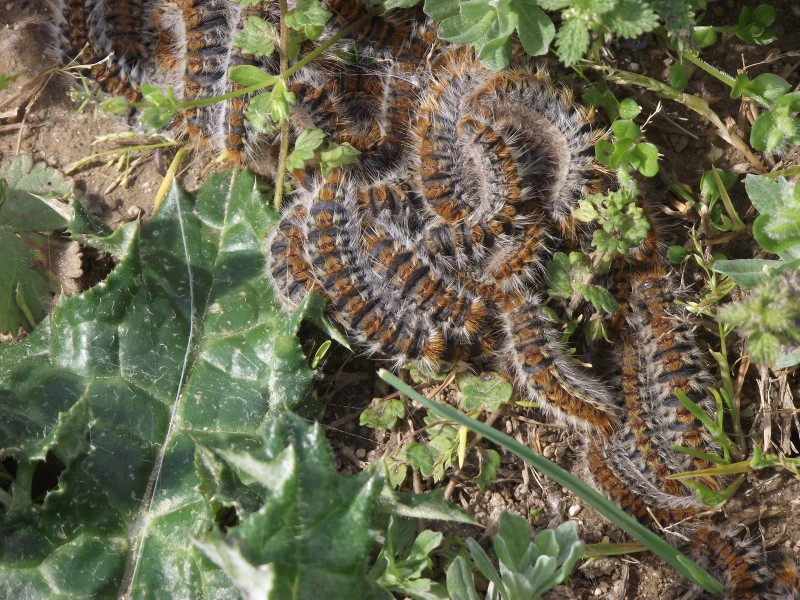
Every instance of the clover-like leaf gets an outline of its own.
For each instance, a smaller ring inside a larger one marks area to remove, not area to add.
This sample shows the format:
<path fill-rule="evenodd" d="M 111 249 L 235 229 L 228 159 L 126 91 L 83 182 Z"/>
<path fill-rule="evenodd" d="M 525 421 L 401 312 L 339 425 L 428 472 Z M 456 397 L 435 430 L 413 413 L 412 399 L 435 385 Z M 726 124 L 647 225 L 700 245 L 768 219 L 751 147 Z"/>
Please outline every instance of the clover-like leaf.
<path fill-rule="evenodd" d="M 484 405 L 491 411 L 497 410 L 503 404 L 510 401 L 513 391 L 512 384 L 496 373 L 485 372 L 478 375 L 470 374 L 459 374 L 457 381 L 458 387 L 463 396 L 462 406 L 465 410 L 470 411 L 477 409 Z"/>
<path fill-rule="evenodd" d="M 259 57 L 268 56 L 274 52 L 277 38 L 277 34 L 273 25 L 258 16 L 250 16 L 243 21 L 242 29 L 237 31 L 234 35 L 233 44 L 242 49 L 243 52 Z"/>

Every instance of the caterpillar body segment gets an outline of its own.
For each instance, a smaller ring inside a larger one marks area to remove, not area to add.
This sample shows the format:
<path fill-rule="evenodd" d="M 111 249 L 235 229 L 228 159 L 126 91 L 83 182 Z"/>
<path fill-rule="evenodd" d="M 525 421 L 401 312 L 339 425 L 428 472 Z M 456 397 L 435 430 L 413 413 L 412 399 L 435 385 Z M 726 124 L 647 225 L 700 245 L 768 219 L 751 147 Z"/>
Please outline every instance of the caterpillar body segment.
<path fill-rule="evenodd" d="M 582 368 L 571 362 L 564 353 L 557 334 L 539 312 L 537 298 L 527 298 L 513 301 L 503 309 L 501 316 L 507 342 L 506 354 L 511 360 L 502 361 L 504 372 L 510 372 L 525 396 L 541 403 L 544 409 L 581 430 L 611 433 L 619 428 L 621 416 L 619 408 L 609 387 Z"/>

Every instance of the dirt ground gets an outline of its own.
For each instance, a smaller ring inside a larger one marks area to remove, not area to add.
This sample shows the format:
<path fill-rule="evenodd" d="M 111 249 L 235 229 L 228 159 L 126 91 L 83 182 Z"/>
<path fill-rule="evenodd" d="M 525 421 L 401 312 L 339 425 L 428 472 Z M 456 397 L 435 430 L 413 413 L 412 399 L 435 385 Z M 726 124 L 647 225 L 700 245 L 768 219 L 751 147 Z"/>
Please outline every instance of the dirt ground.
<path fill-rule="evenodd" d="M 82 158 L 118 148 L 120 141 L 97 141 L 110 134 L 131 135 L 123 123 L 103 115 L 92 104 L 79 111 L 79 102 L 69 99 L 67 77 L 45 71 L 56 64 L 47 54 L 47 13 L 38 1 L 0 2 L 0 73 L 6 74 L 24 70 L 24 74 L 0 95 L 0 162 L 21 151 L 62 170 Z M 582 538 L 590 543 L 626 541 L 624 535 L 579 500 L 520 463 L 514 456 L 504 454 L 496 482 L 480 491 L 470 479 L 445 479 L 451 500 L 465 507 L 487 528 L 483 531 L 458 530 L 459 535 L 481 538 L 492 534 L 504 507 L 530 519 L 535 529 L 557 525 L 569 517 L 577 521 Z M 333 355 L 319 379 L 317 392 L 328 400 L 325 421 L 342 470 L 355 471 L 386 454 L 421 421 L 414 414 L 395 432 L 383 433 L 358 425 L 358 416 L 371 398 L 389 394 L 374 377 L 374 363 L 342 352 Z M 721 139 L 710 124 L 678 105 L 665 101 L 648 126 L 647 137 L 662 153 L 660 180 L 648 185 L 657 202 L 670 207 L 675 200 L 666 190 L 671 182 L 683 182 L 697 189 L 701 173 L 713 165 L 742 173 L 752 170 L 745 158 Z M 91 214 L 112 227 L 129 220 L 148 218 L 170 153 L 136 152 L 126 166 L 113 154 L 100 156 L 70 173 Z M 569 588 L 561 586 L 547 596 L 550 600 L 580 598 L 663 600 L 697 597 L 670 568 L 646 553 L 584 561 L 573 576 Z M 745 524 L 750 539 L 765 540 L 764 547 L 792 552 L 800 564 L 800 481 L 784 472 L 766 471 L 750 475 L 735 498 L 725 507 L 723 522 Z M 726 33 L 715 47 L 703 52 L 703 59 L 730 74 L 748 64 L 751 77 L 767 71 L 779 74 L 797 88 L 800 77 L 800 6 L 791 0 L 772 2 L 779 14 L 775 27 L 779 41 L 764 47 L 747 45 Z M 574 451 L 581 445 L 573 431 L 548 423 L 536 410 L 510 409 L 496 420 L 494 425 L 572 470 L 581 471 Z M 611 43 L 607 59 L 616 66 L 664 80 L 675 57 L 658 41 L 650 37 L 641 44 Z M 718 115 L 747 139 L 747 115 L 741 101 L 729 99 L 726 87 L 703 73 L 695 73 L 687 91 L 705 98 Z M 744 2 L 710 2 L 708 22 L 730 25 Z M 195 189 L 202 179 L 205 156 L 192 161 L 179 177 L 186 188 Z M 649 112 L 656 110 L 658 98 L 635 89 L 614 89 L 618 96 L 632 96 Z M 800 165 L 800 155 L 796 151 L 784 157 L 762 157 L 771 169 Z M 756 371 L 751 368 L 745 379 L 745 400 L 757 403 Z M 687 224 L 677 219 L 669 225 L 678 243 L 684 243 Z M 730 258 L 752 257 L 751 245 L 731 250 Z M 797 406 L 799 376 L 795 373 L 787 379 Z M 746 206 L 743 186 L 737 186 L 733 199 L 737 206 Z M 123 141 L 138 144 L 148 141 L 139 135 Z M 695 273 L 685 273 L 690 295 Z M 789 430 L 789 440 L 799 447 L 797 432 Z M 426 483 L 416 479 L 413 487 L 423 489 Z M 458 393 L 449 388 L 444 394 Z"/>

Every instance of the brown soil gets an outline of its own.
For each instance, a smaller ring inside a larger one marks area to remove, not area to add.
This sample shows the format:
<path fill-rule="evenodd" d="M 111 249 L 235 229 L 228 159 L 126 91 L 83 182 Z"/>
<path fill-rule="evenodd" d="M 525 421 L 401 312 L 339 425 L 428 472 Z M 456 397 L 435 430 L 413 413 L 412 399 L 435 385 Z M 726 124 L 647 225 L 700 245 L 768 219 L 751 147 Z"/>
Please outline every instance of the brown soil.
<path fill-rule="evenodd" d="M 26 72 L 0 95 L 0 162 L 21 151 L 62 170 L 86 156 L 120 147 L 117 141 L 97 143 L 98 137 L 130 132 L 120 121 L 104 116 L 92 104 L 79 111 L 79 103 L 67 97 L 70 88 L 62 74 L 39 75 L 56 63 L 45 55 L 47 14 L 38 2 L 18 0 L 0 5 L 0 73 Z M 558 525 L 569 517 L 577 520 L 582 538 L 592 544 L 608 538 L 616 543 L 627 539 L 613 525 L 511 455 L 504 453 L 496 482 L 480 491 L 469 474 L 478 468 L 473 454 L 461 475 L 451 479 L 452 470 L 439 485 L 447 486 L 452 501 L 465 507 L 486 529 L 457 531 L 459 535 L 483 540 L 495 532 L 497 519 L 505 507 L 530 519 L 534 529 Z M 372 398 L 390 393 L 374 377 L 375 363 L 341 352 L 329 359 L 317 390 L 328 401 L 325 419 L 341 469 L 354 471 L 396 450 L 400 442 L 420 429 L 421 414 L 412 414 L 391 433 L 358 426 L 358 416 Z M 683 183 L 697 191 L 700 175 L 712 165 L 740 172 L 754 172 L 747 160 L 718 136 L 712 125 L 679 105 L 665 101 L 648 126 L 647 136 L 662 152 L 660 183 L 647 183 L 656 205 L 673 206 L 675 199 L 665 191 L 670 183 Z M 89 212 L 112 227 L 137 218 L 147 219 L 152 211 L 152 200 L 163 178 L 156 164 L 170 160 L 151 151 L 132 154 L 132 167 L 125 178 L 117 154 L 98 158 L 71 173 Z M 766 471 L 749 475 L 736 497 L 724 510 L 729 523 L 746 524 L 751 538 L 764 539 L 766 547 L 784 547 L 800 562 L 800 481 L 785 472 Z M 687 586 L 672 570 L 647 553 L 584 561 L 567 587 L 561 585 L 546 598 L 672 599 L 686 596 Z M 779 74 L 796 87 L 800 78 L 800 8 L 792 0 L 776 1 L 778 41 L 768 46 L 750 46 L 725 33 L 718 45 L 703 52 L 703 59 L 730 74 L 748 64 L 751 77 L 767 71 Z M 538 412 L 511 408 L 495 421 L 494 425 L 570 469 L 581 471 L 574 451 L 582 443 L 572 431 L 547 423 Z M 623 43 L 609 45 L 607 60 L 612 64 L 665 81 L 675 56 L 656 40 L 650 38 L 642 49 Z M 727 88 L 701 71 L 694 74 L 687 91 L 705 98 L 722 119 L 734 123 L 745 140 L 749 131 L 747 108 L 738 100 L 729 100 Z M 744 3 L 730 1 L 709 3 L 710 23 L 730 24 Z M 659 99 L 639 89 L 614 89 L 618 97 L 633 96 L 649 114 L 655 109 Z M 181 175 L 182 184 L 192 189 L 202 180 L 204 160 L 196 159 Z M 800 164 L 798 151 L 783 158 L 760 155 L 769 168 L 784 168 Z M 744 401 L 757 405 L 756 371 L 746 373 Z M 679 244 L 685 242 L 688 223 L 674 217 L 668 224 Z M 726 250 L 731 258 L 752 256 L 752 244 L 743 243 Z M 747 206 L 743 186 L 737 186 L 733 200 L 739 207 Z M 797 403 L 798 377 L 795 373 L 787 381 Z M 415 477 L 412 487 L 421 490 L 431 485 Z M 688 268 L 685 280 L 688 286 L 698 275 Z M 142 143 L 148 140 L 139 136 L 125 143 Z M 772 382 L 772 395 L 778 393 L 778 382 Z M 458 392 L 451 388 L 443 392 L 451 397 Z"/>

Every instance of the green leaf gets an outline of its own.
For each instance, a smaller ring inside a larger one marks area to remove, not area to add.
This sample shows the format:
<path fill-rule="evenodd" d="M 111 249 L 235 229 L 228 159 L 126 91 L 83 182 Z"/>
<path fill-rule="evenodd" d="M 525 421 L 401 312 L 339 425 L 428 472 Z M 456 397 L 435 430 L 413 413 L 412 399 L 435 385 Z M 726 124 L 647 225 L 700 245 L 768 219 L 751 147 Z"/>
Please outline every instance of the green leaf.
<path fill-rule="evenodd" d="M 720 192 L 716 177 L 714 177 L 714 169 L 707 171 L 702 174 L 700 185 L 700 194 L 701 200 L 707 204 L 711 204 L 720 197 Z M 729 190 L 738 182 L 738 176 L 734 173 L 720 169 L 715 169 L 718 175 L 723 184 L 725 190 Z"/>
<path fill-rule="evenodd" d="M 269 91 L 256 95 L 251 99 L 245 114 L 248 121 L 259 131 L 266 132 L 282 124 L 288 117 L 290 107 L 296 100 L 295 94 L 287 89 L 286 82 L 278 77 Z"/>
<path fill-rule="evenodd" d="M 474 580 L 471 569 L 467 560 L 463 555 L 458 555 L 447 570 L 446 579 L 447 590 L 451 598 L 457 598 L 461 600 L 479 600 L 480 598 L 475 588 Z"/>
<path fill-rule="evenodd" d="M 515 11 L 518 21 L 516 26 L 519 38 L 524 50 L 529 56 L 538 56 L 546 53 L 555 35 L 555 27 L 552 21 L 539 7 L 534 0 L 511 0 L 511 10 Z"/>
<path fill-rule="evenodd" d="M 319 129 L 311 129 L 309 130 L 303 130 L 296 139 L 294 148 L 287 158 L 287 170 L 304 169 L 305 162 L 314 158 L 316 149 L 320 146 L 325 137 L 325 133 Z"/>
<path fill-rule="evenodd" d="M 654 177 L 658 172 L 658 150 L 656 146 L 648 142 L 644 142 L 635 145 L 630 153 L 630 164 L 640 172 L 644 177 Z"/>
<path fill-rule="evenodd" d="M 774 364 L 774 368 L 780 369 L 784 369 L 796 366 L 796 365 L 800 364 L 800 347 L 792 350 L 787 350 L 779 352 Z"/>
<path fill-rule="evenodd" d="M 588 26 L 584 21 L 574 18 L 570 18 L 563 21 L 555 37 L 558 57 L 563 62 L 565 66 L 570 66 L 576 63 L 585 53 L 589 46 L 590 38 Z"/>
<path fill-rule="evenodd" d="M 385 514 L 411 518 L 430 520 L 434 519 L 462 523 L 477 526 L 477 522 L 458 506 L 447 502 L 444 498 L 444 490 L 440 489 L 419 494 L 413 493 L 401 493 L 384 486 L 381 495 L 381 499 L 378 509 Z"/>
<path fill-rule="evenodd" d="M 503 404 L 510 401 L 513 391 L 513 385 L 498 374 L 485 372 L 479 375 L 467 374 L 462 373 L 457 376 L 457 385 L 463 396 L 462 406 L 465 410 L 470 411 L 478 409 L 485 405 L 489 411 L 495 411 Z"/>
<path fill-rule="evenodd" d="M 61 299 L 51 315 L 17 346 L 0 346 L 0 456 L 19 460 L 20 472 L 36 466 L 22 456 L 20 448 L 35 448 L 58 426 L 60 414 L 70 414 L 72 432 L 91 426 L 90 451 L 72 461 L 60 475 L 57 486 L 35 510 L 0 517 L 0 539 L 11 542 L 0 545 L 0 597 L 50 598 L 107 597 L 122 593 L 131 598 L 197 597 L 201 587 L 209 597 L 232 597 L 236 590 L 189 541 L 214 526 L 215 518 L 204 499 L 194 461 L 196 444 L 247 452 L 265 443 L 261 430 L 271 414 L 286 408 L 315 412 L 306 399 L 312 376 L 295 335 L 300 319 L 284 315 L 263 276 L 264 240 L 276 217 L 251 174 L 239 173 L 212 176 L 195 195 L 173 187 L 150 223 L 139 233 L 137 223 L 123 225 L 114 235 L 120 260 L 105 282 L 84 293 Z M 74 408 L 79 401 L 87 402 L 90 412 Z M 67 567 L 65 561 L 69 557 L 81 559 Z"/>
<path fill-rule="evenodd" d="M 717 42 L 718 36 L 716 32 L 712 26 L 701 26 L 692 28 L 692 39 L 699 49 L 709 47 L 713 45 Z"/>
<path fill-rule="evenodd" d="M 387 10 L 395 8 L 410 8 L 417 5 L 421 0 L 384 0 L 383 5 L 385 8 Z"/>
<path fill-rule="evenodd" d="M 774 7 L 767 5 L 760 5 L 754 10 L 748 6 L 743 9 L 734 32 L 739 38 L 750 44 L 766 45 L 776 41 L 777 37 L 770 25 L 774 22 L 776 13 Z"/>
<path fill-rule="evenodd" d="M 72 193 L 74 183 L 59 172 L 49 167 L 43 162 L 34 162 L 29 155 L 18 155 L 0 165 L 0 179 L 5 181 L 7 188 L 4 202 L 0 203 L 0 226 L 7 226 L 24 230 L 45 232 L 66 227 L 68 220 L 72 218 L 72 208 L 56 199 L 69 197 Z"/>
<path fill-rule="evenodd" d="M 249 16 L 244 20 L 242 28 L 234 33 L 233 44 L 241 49 L 244 53 L 253 55 L 259 57 L 270 56 L 274 51 L 277 38 L 277 34 L 272 24 L 257 16 Z"/>
<path fill-rule="evenodd" d="M 155 86 L 147 84 L 141 84 L 141 91 L 146 105 L 149 105 L 142 112 L 140 116 L 140 121 L 145 128 L 151 131 L 159 130 L 164 128 L 168 125 L 180 108 L 179 102 L 174 96 L 174 92 L 170 86 L 165 93 Z"/>
<path fill-rule="evenodd" d="M 770 152 L 781 152 L 787 150 L 789 146 L 800 144 L 800 118 L 796 115 L 800 109 L 800 92 L 793 92 L 781 96 L 775 103 L 772 109 L 761 114 L 752 125 L 750 139 L 752 146 L 758 150 Z"/>
<path fill-rule="evenodd" d="M 745 178 L 745 188 L 753 206 L 757 209 L 760 214 L 767 214 L 777 212 L 783 204 L 791 199 L 794 192 L 794 185 L 783 178 L 779 178 L 775 180 L 765 176 L 749 174 Z"/>
<path fill-rule="evenodd" d="M 72 195 L 72 183 L 56 171 L 41 163 L 34 163 L 28 155 L 18 155 L 0 166 L 0 268 L 0 333 L 16 335 L 20 327 L 31 329 L 46 315 L 51 303 L 51 295 L 55 290 L 51 281 L 46 258 L 51 241 L 50 237 L 37 233 L 65 228 L 72 217 L 72 208 L 55 198 Z"/>
<path fill-rule="evenodd" d="M 651 0 L 651 5 L 664 21 L 667 31 L 671 36 L 680 35 L 682 29 L 685 36 L 685 30 L 690 30 L 695 24 L 695 3 L 691 0 Z"/>
<path fill-rule="evenodd" d="M 370 404 L 370 406 L 361 413 L 359 420 L 359 425 L 370 427 L 374 429 L 388 430 L 393 428 L 399 419 L 403 418 L 406 414 L 405 405 L 401 400 L 395 399 L 386 400 L 382 398 L 375 398 Z"/>
<path fill-rule="evenodd" d="M 327 175 L 340 166 L 356 163 L 361 153 L 349 143 L 345 142 L 341 144 L 335 143 L 331 143 L 327 150 L 321 152 L 320 157 L 320 162 L 323 175 Z"/>
<path fill-rule="evenodd" d="M 682 246 L 674 245 L 667 248 L 667 257 L 670 262 L 674 264 L 680 264 L 688 255 L 688 251 Z"/>
<path fill-rule="evenodd" d="M 548 286 L 548 293 L 551 297 L 567 299 L 571 297 L 572 293 L 572 286 L 570 274 L 571 265 L 568 256 L 562 252 L 558 252 L 553 255 L 553 258 L 546 263 L 546 271 L 545 280 Z M 591 218 L 584 222 L 590 222 Z"/>
<path fill-rule="evenodd" d="M 622 37 L 635 38 L 658 27 L 658 17 L 648 4 L 639 0 L 618 0 L 614 9 L 600 16 L 603 23 L 608 30 Z"/>
<path fill-rule="evenodd" d="M 689 81 L 685 66 L 681 63 L 675 63 L 670 67 L 669 76 L 669 81 L 671 86 L 676 89 L 683 91 L 688 85 Z"/>
<path fill-rule="evenodd" d="M 444 20 L 459 14 L 459 8 L 458 3 L 451 0 L 425 0 L 423 8 L 424 12 L 434 20 L 441 23 Z"/>
<path fill-rule="evenodd" d="M 481 467 L 480 472 L 474 480 L 479 489 L 485 489 L 493 483 L 497 476 L 497 471 L 501 464 L 501 459 L 500 455 L 497 451 L 490 449 L 485 449 L 480 451 L 481 461 Z"/>
<path fill-rule="evenodd" d="M 426 478 L 432 477 L 434 472 L 434 457 L 432 452 L 425 445 L 415 442 L 405 447 L 405 456 L 409 461 L 413 469 L 419 471 L 422 476 Z"/>
<path fill-rule="evenodd" d="M 122 116 L 131 108 L 130 105 L 126 99 L 121 97 L 113 97 L 104 101 L 101 105 L 101 110 L 108 115 L 117 116 Z"/>
<path fill-rule="evenodd" d="M 501 565 L 510 571 L 520 571 L 526 566 L 524 562 L 529 559 L 528 550 L 531 543 L 530 534 L 530 526 L 525 519 L 504 509 L 500 517 L 497 534 L 493 537 L 495 551 Z"/>
<path fill-rule="evenodd" d="M 314 27 L 321 27 L 325 25 L 332 15 L 332 13 L 324 9 L 319 0 L 298 0 L 297 6 L 286 14 L 285 21 L 288 27 L 295 30 L 299 30 L 309 26 Z"/>
<path fill-rule="evenodd" d="M 464 43 L 473 42 L 479 39 L 488 31 L 490 26 L 497 20 L 497 13 L 486 3 L 484 13 L 473 16 L 468 16 L 462 13 L 452 17 L 447 18 L 441 22 L 438 35 L 442 39 L 456 43 Z"/>
<path fill-rule="evenodd" d="M 229 76 L 230 80 L 245 87 L 250 87 L 256 85 L 261 85 L 265 86 L 272 85 L 277 81 L 277 77 L 266 73 L 262 70 L 252 65 L 239 65 L 232 67 L 229 71 Z"/>
<path fill-rule="evenodd" d="M 730 93 L 731 99 L 736 99 L 742 96 L 746 96 L 752 98 L 766 107 L 772 107 L 777 100 L 786 94 L 791 88 L 791 84 L 778 75 L 771 73 L 765 73 L 758 76 L 752 81 L 748 78 L 746 74 L 740 74 L 735 80 Z"/>
<path fill-rule="evenodd" d="M 641 113 L 642 108 L 631 98 L 626 98 L 618 103 L 618 114 L 620 119 L 625 120 L 632 120 Z M 641 133 L 637 126 L 637 129 L 636 133 L 629 136 L 633 139 L 638 138 Z M 619 137 L 623 137 L 622 135 L 615 132 Z M 614 121 L 618 123 L 622 121 Z"/>
<path fill-rule="evenodd" d="M 616 300 L 613 296 L 607 289 L 594 285 L 586 285 L 581 287 L 580 291 L 585 299 L 592 303 L 596 310 L 605 312 L 610 314 L 616 312 L 619 308 Z"/>
<path fill-rule="evenodd" d="M 612 122 L 612 130 L 618 141 L 623 142 L 637 140 L 641 135 L 641 129 L 631 119 L 622 118 Z M 623 109 L 624 101 L 620 103 L 620 109 Z M 621 112 L 619 116 L 623 116 Z"/>
<path fill-rule="evenodd" d="M 739 286 L 745 288 L 752 288 L 758 283 L 766 279 L 769 275 L 769 269 L 774 269 L 783 264 L 781 261 L 758 259 L 740 259 L 736 260 L 720 260 L 715 262 L 713 266 L 714 271 L 725 275 L 729 277 Z"/>
<path fill-rule="evenodd" d="M 264 433 L 263 448 L 240 451 L 219 451 L 219 455 L 255 490 L 265 490 L 263 506 L 223 532 L 217 529 L 206 535 L 194 538 L 195 545 L 220 567 L 244 597 L 278 599 L 294 597 L 309 598 L 323 593 L 329 598 L 388 598 L 387 594 L 367 577 L 369 551 L 373 542 L 370 526 L 377 499 L 384 482 L 376 468 L 354 475 L 341 475 L 334 467 L 332 454 L 319 425 L 311 425 L 288 412 L 269 421 Z"/>

